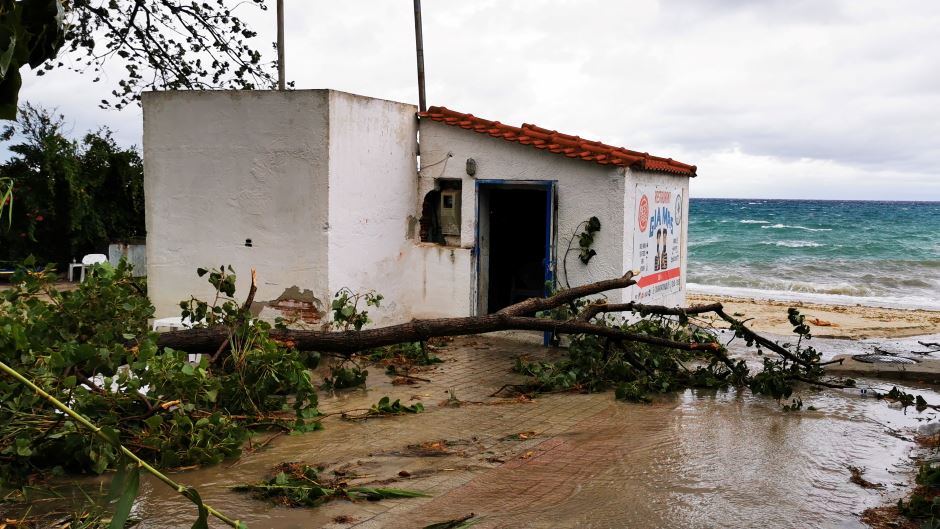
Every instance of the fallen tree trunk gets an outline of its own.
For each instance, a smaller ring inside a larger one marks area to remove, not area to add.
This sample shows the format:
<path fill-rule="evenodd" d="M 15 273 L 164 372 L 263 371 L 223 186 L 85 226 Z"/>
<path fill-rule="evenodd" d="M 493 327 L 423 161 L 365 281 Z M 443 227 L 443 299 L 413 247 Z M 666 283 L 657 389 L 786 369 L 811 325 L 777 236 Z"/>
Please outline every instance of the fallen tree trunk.
<path fill-rule="evenodd" d="M 350 353 L 398 343 L 420 341 L 435 337 L 466 335 L 505 330 L 534 330 L 567 333 L 593 333 L 614 338 L 644 342 L 684 349 L 691 349 L 693 344 L 684 344 L 650 336 L 627 333 L 620 330 L 582 321 L 556 321 L 524 316 L 560 306 L 579 298 L 633 285 L 633 272 L 628 272 L 620 278 L 590 284 L 563 291 L 547 298 L 532 298 L 508 307 L 495 314 L 481 316 L 417 320 L 403 324 L 380 328 L 341 332 L 273 329 L 269 333 L 275 339 L 293 342 L 299 349 L 326 352 Z M 226 327 L 198 328 L 161 333 L 157 340 L 158 346 L 182 350 L 192 353 L 212 354 L 217 359 L 218 351 L 226 346 L 231 331 Z"/>
<path fill-rule="evenodd" d="M 718 343 L 682 342 L 645 334 L 627 332 L 617 327 L 591 323 L 592 319 L 601 313 L 620 312 L 677 316 L 697 315 L 711 313 L 730 323 L 732 327 L 771 351 L 806 367 L 811 365 L 785 348 L 745 327 L 742 322 L 726 314 L 719 303 L 684 308 L 634 303 L 608 304 L 602 300 L 589 304 L 568 320 L 562 321 L 532 317 L 537 312 L 553 309 L 565 305 L 573 306 L 575 300 L 634 285 L 634 273 L 630 271 L 620 278 L 602 281 L 562 291 L 546 298 L 531 298 L 505 308 L 494 314 L 478 316 L 415 320 L 404 324 L 357 331 L 320 331 L 285 329 L 272 329 L 269 334 L 274 339 L 292 343 L 297 349 L 350 354 L 379 347 L 409 342 L 422 342 L 435 337 L 470 335 L 509 330 L 528 330 L 550 332 L 558 334 L 591 334 L 608 338 L 617 342 L 636 342 L 681 350 L 707 351 L 729 366 L 734 367 Z M 199 328 L 166 332 L 158 336 L 156 345 L 194 353 L 211 354 L 214 362 L 228 346 L 232 330 L 223 326 L 208 328 Z M 248 298 L 253 298 L 254 288 Z"/>
<path fill-rule="evenodd" d="M 485 333 L 504 330 L 528 330 L 554 332 L 565 334 L 592 334 L 621 340 L 638 342 L 684 350 L 717 350 L 717 344 L 707 344 L 679 342 L 643 334 L 625 332 L 617 328 L 576 321 L 559 321 L 498 313 L 484 316 L 417 320 L 404 324 L 358 331 L 330 332 L 288 329 L 284 330 L 272 329 L 269 334 L 274 339 L 292 342 L 299 349 L 326 352 L 351 353 L 399 343 L 424 341 L 434 337 L 455 336 Z M 192 353 L 214 353 L 222 342 L 228 338 L 229 329 L 222 327 L 165 332 L 159 336 L 157 342 L 159 346 L 182 350 Z"/>

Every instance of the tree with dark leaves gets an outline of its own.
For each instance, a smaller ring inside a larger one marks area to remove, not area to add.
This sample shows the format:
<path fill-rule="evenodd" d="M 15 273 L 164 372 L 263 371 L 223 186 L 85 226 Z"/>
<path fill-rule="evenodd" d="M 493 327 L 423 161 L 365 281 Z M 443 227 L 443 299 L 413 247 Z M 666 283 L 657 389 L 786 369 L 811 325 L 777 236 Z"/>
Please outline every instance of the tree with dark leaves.
<path fill-rule="evenodd" d="M 113 242 L 133 240 L 144 236 L 144 200 L 142 159 L 136 149 L 119 147 L 107 128 L 90 131 L 77 140 L 66 135 L 66 121 L 63 115 L 27 104 L 21 108 L 18 122 L 3 127 L 0 137 L 11 154 L 10 159 L 0 165 L 0 180 L 7 179 L 16 189 L 16 207 L 0 225 L 0 261 L 19 261 L 32 254 L 43 262 L 54 262 L 64 265 L 71 258 L 90 253 L 101 253 Z"/>
<path fill-rule="evenodd" d="M 267 10 L 266 0 L 225 0 L 203 1 L 169 0 L 0 0 L 0 119 L 15 119 L 21 80 L 19 69 L 27 64 L 41 75 L 50 70 L 66 67 L 76 71 L 93 73 L 95 83 L 102 80 L 102 71 L 106 63 L 119 63 L 126 69 L 109 97 L 100 101 L 103 108 L 122 108 L 138 101 L 142 91 L 150 89 L 243 89 L 272 88 L 276 86 L 277 61 L 265 61 L 261 52 L 248 42 L 257 35 L 242 18 L 253 8 L 258 12 Z M 55 59 L 62 48 L 72 57 Z"/>
<path fill-rule="evenodd" d="M 258 34 L 248 26 L 243 17 L 251 13 L 267 10 L 266 0 L 225 0 L 203 1 L 167 0 L 65 0 L 68 25 L 65 36 L 65 47 L 75 58 L 76 63 L 68 67 L 80 71 L 92 70 L 96 82 L 101 80 L 100 73 L 105 62 L 120 61 L 126 70 L 126 74 L 111 93 L 112 98 L 100 101 L 102 107 L 122 108 L 137 102 L 142 91 L 150 89 L 207 89 L 212 88 L 245 89 L 272 88 L 276 85 L 276 61 L 265 62 L 261 52 L 248 42 Z M 65 65 L 64 61 L 56 64 L 49 62 L 43 67 L 48 70 Z"/>
<path fill-rule="evenodd" d="M 0 0 L 0 119 L 15 119 L 19 92 L 22 82 L 20 68 L 27 64 L 34 69 L 53 60 L 62 44 L 64 28 L 64 16 L 63 5 L 57 0 Z"/>

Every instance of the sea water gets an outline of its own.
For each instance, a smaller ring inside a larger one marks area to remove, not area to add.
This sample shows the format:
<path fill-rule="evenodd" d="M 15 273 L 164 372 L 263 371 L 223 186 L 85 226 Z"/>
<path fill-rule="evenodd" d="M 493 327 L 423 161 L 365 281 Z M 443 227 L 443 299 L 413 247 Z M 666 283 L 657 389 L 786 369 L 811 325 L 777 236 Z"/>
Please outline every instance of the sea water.
<path fill-rule="evenodd" d="M 694 199 L 690 200 L 688 286 L 690 291 L 765 298 L 908 308 L 940 309 L 940 202 L 819 201 L 815 200 L 726 199 Z"/>

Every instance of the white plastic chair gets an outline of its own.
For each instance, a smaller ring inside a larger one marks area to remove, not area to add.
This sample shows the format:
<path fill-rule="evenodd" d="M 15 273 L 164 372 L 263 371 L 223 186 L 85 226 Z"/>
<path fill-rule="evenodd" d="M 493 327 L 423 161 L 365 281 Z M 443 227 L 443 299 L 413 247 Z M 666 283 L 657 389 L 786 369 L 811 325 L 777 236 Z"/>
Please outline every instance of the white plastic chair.
<path fill-rule="evenodd" d="M 152 323 L 152 329 L 155 333 L 161 328 L 167 328 L 173 330 L 189 329 L 202 322 L 193 323 L 189 318 L 184 319 L 181 316 L 177 317 L 170 317 L 154 319 Z M 199 362 L 201 354 L 188 354 L 188 361 L 192 363 Z"/>
<path fill-rule="evenodd" d="M 176 330 L 179 329 L 187 329 L 192 328 L 195 324 L 188 319 L 184 319 L 181 317 L 169 317 L 156 319 L 152 322 L 152 330 L 156 331 L 160 328 L 167 328 Z"/>
<path fill-rule="evenodd" d="M 86 254 L 82 259 L 82 266 L 80 276 L 80 282 L 84 281 L 86 273 L 86 269 L 90 268 L 95 265 L 103 263 L 108 261 L 107 255 L 101 254 Z"/>

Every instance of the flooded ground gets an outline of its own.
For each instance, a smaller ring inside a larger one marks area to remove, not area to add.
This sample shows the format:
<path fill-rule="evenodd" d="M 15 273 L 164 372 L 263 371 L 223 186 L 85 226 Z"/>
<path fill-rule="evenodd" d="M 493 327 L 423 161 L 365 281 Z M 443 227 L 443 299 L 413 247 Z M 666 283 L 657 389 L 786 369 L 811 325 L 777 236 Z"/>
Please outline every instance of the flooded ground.
<path fill-rule="evenodd" d="M 318 527 L 415 528 L 476 513 L 480 528 L 640 527 L 741 528 L 857 528 L 862 510 L 898 499 L 911 479 L 911 432 L 936 417 L 936 412 L 907 412 L 866 395 L 865 389 L 889 390 L 891 383 L 862 380 L 860 390 L 802 390 L 803 404 L 817 409 L 786 413 L 776 402 L 737 391 L 689 391 L 662 397 L 648 405 L 616 402 L 612 393 L 544 395 L 531 402 L 490 396 L 505 385 L 522 381 L 509 371 L 518 355 L 555 355 L 561 353 L 499 337 L 458 339 L 438 354 L 446 362 L 415 375 L 432 380 L 409 386 L 394 386 L 380 368 L 371 369 L 368 388 L 320 398 L 323 412 L 367 407 L 386 394 L 408 404 L 423 402 L 426 413 L 349 423 L 336 416 L 325 419 L 325 431 L 279 438 L 235 463 L 175 474 L 173 478 L 198 488 L 207 503 L 255 529 L 285 529 Z M 295 509 L 273 506 L 229 490 L 233 484 L 260 480 L 272 466 L 289 460 L 326 465 L 328 473 L 339 469 L 351 484 L 375 482 L 427 492 L 428 498 L 356 503 L 336 501 L 317 509 Z M 141 528 L 188 528 L 194 519 L 193 506 L 153 479 L 145 479 L 135 513 L 145 520 Z M 885 485 L 883 489 L 865 489 L 850 482 L 849 464 L 866 469 L 865 479 Z M 837 354 L 866 345 L 854 342 L 813 340 L 817 348 Z M 940 394 L 905 383 L 904 388 L 940 403 Z"/>

